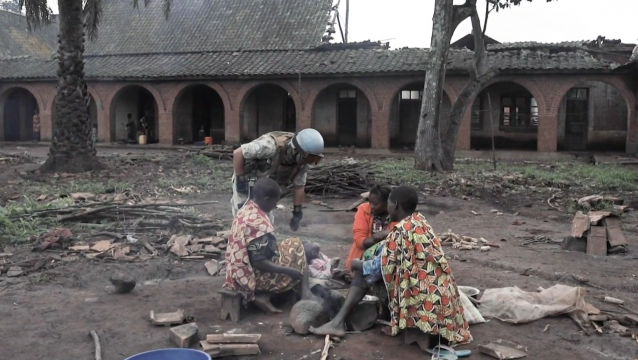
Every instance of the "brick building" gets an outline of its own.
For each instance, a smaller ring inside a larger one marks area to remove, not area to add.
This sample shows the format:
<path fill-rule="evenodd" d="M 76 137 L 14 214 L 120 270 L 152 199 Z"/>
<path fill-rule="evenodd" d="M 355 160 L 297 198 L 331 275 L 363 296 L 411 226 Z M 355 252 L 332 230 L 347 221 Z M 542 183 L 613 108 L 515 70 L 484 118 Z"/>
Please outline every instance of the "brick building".
<path fill-rule="evenodd" d="M 298 130 L 312 126 L 323 132 L 327 145 L 401 149 L 413 147 L 428 49 L 389 49 L 381 43 L 329 44 L 333 12 L 331 0 L 184 0 L 175 5 L 168 21 L 163 17 L 159 1 L 135 11 L 128 0 L 106 1 L 98 41 L 87 42 L 85 72 L 91 98 L 90 119 L 97 124 L 100 142 L 113 142 L 126 139 L 125 118 L 130 113 L 136 121 L 144 115 L 153 125 L 152 141 L 173 145 L 181 139 L 188 144 L 197 138 L 200 127 L 217 142 L 241 143 L 270 130 Z M 485 147 L 493 128 L 499 149 L 526 148 L 542 151 L 601 149 L 635 151 L 638 131 L 636 113 L 637 84 L 629 68 L 617 66 L 628 61 L 632 47 L 616 41 L 575 42 L 556 44 L 525 43 L 501 44 L 490 38 L 489 63 L 502 71 L 479 95 L 465 115 L 458 141 L 459 150 Z M 55 23 L 35 34 L 27 35 L 25 18 L 0 11 L 0 29 L 4 21 L 21 22 L 12 38 L 27 36 L 22 49 L 0 55 L 0 141 L 29 140 L 29 107 L 40 111 L 42 139 L 50 139 L 54 132 L 55 114 L 56 60 L 49 56 L 55 48 L 48 41 L 49 51 L 34 53 L 33 37 L 49 38 L 58 31 Z M 468 80 L 466 69 L 472 60 L 471 41 L 454 43 L 449 58 L 443 108 L 448 110 Z M 11 41 L 0 35 L 0 48 Z"/>

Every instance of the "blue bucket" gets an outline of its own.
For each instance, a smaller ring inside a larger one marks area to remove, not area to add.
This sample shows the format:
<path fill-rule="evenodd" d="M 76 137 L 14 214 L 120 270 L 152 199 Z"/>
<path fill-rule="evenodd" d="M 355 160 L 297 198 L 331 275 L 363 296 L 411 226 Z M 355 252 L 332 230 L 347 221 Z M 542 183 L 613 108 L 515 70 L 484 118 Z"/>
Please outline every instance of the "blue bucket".
<path fill-rule="evenodd" d="M 154 350 L 138 354 L 132 356 L 124 360 L 211 360 L 210 356 L 202 351 L 190 349 L 172 348 L 166 349 Z"/>

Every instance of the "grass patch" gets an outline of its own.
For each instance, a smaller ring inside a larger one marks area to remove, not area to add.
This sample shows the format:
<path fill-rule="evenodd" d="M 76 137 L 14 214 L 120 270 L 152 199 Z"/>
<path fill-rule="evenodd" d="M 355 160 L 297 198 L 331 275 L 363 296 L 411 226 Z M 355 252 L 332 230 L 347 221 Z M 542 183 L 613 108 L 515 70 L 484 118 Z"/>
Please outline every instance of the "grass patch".
<path fill-rule="evenodd" d="M 27 240 L 27 238 L 33 235 L 39 235 L 61 225 L 54 217 L 31 217 L 28 214 L 34 211 L 52 209 L 72 205 L 74 201 L 69 198 L 65 198 L 45 203 L 38 202 L 26 196 L 25 195 L 21 202 L 10 202 L 5 206 L 0 206 L 0 239 L 11 242 L 19 242 Z"/>
<path fill-rule="evenodd" d="M 375 168 L 379 181 L 415 186 L 431 185 L 446 177 L 461 176 L 479 182 L 483 180 L 497 181 L 508 175 L 517 177 L 531 185 L 557 187 L 587 187 L 597 190 L 609 190 L 633 191 L 638 190 L 638 171 L 625 167 L 611 164 L 593 165 L 577 162 L 561 162 L 550 165 L 544 164 L 532 164 L 528 165 L 507 163 L 497 164 L 497 170 L 493 171 L 493 165 L 487 160 L 458 160 L 455 164 L 455 169 L 454 173 L 440 174 L 413 170 L 413 159 L 389 159 L 377 162 Z"/>

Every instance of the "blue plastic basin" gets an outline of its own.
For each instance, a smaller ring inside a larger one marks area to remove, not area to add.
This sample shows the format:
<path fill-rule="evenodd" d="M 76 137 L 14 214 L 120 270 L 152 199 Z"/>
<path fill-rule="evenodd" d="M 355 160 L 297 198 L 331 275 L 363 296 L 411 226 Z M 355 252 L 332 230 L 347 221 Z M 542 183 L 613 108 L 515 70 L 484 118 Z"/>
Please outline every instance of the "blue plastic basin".
<path fill-rule="evenodd" d="M 211 360 L 211 357 L 207 354 L 201 351 L 189 349 L 169 348 L 171 349 L 166 349 L 154 350 L 134 355 L 124 360 Z"/>

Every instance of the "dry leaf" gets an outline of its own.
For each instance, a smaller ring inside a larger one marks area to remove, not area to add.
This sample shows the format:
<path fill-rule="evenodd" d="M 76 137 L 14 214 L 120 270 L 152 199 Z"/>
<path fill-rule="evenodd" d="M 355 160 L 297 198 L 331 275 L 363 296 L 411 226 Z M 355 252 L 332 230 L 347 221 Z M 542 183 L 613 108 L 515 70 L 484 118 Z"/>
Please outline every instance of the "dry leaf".
<path fill-rule="evenodd" d="M 103 252 L 107 251 L 112 247 L 111 240 L 101 240 L 103 241 L 99 241 L 92 246 L 91 246 L 90 250 L 98 252 Z"/>
<path fill-rule="evenodd" d="M 92 193 L 72 193 L 71 196 L 74 201 L 92 200 L 96 198 L 96 195 Z"/>

